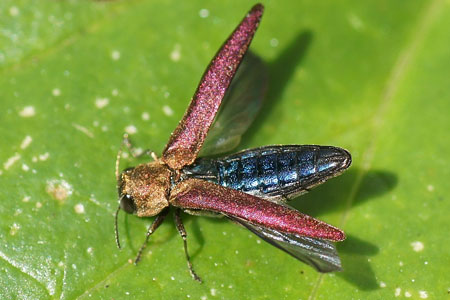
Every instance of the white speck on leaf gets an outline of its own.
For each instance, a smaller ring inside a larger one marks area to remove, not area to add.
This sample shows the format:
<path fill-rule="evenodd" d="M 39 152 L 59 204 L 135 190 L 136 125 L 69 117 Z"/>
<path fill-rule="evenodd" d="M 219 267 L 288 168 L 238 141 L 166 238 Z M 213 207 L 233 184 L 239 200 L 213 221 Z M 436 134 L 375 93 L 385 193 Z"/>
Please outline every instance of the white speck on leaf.
<path fill-rule="evenodd" d="M 48 159 L 49 158 L 49 154 L 47 151 L 46 153 L 39 155 L 39 160 L 44 161 Z"/>
<path fill-rule="evenodd" d="M 379 285 L 380 285 L 381 288 L 385 288 L 386 287 L 386 283 L 381 281 Z"/>
<path fill-rule="evenodd" d="M 11 6 L 9 10 L 9 14 L 14 17 L 18 16 L 20 12 L 18 8 L 15 6 Z"/>
<path fill-rule="evenodd" d="M 434 191 L 434 186 L 430 184 L 427 186 L 427 190 L 430 192 Z"/>
<path fill-rule="evenodd" d="M 35 208 L 39 208 L 38 209 L 42 207 L 42 203 L 41 202 L 37 202 L 35 206 L 37 207 Z"/>
<path fill-rule="evenodd" d="M 170 54 L 170 57 L 172 61 L 176 62 L 180 60 L 181 56 L 181 46 L 179 44 L 175 44 L 174 48 Z"/>
<path fill-rule="evenodd" d="M 15 162 L 16 162 L 21 158 L 20 154 L 16 153 L 11 157 L 9 158 L 8 159 L 3 165 L 5 170 L 7 170 L 12 166 L 13 166 Z"/>
<path fill-rule="evenodd" d="M 61 93 L 60 89 L 56 88 L 55 87 L 52 91 L 52 95 L 56 97 L 60 96 L 61 94 Z"/>
<path fill-rule="evenodd" d="M 29 166 L 24 163 L 22 165 L 22 170 L 26 172 L 29 171 L 30 167 L 29 169 Z"/>
<path fill-rule="evenodd" d="M 141 116 L 142 120 L 147 121 L 150 119 L 150 116 L 148 112 L 143 112 Z"/>
<path fill-rule="evenodd" d="M 137 133 L 137 128 L 133 125 L 127 125 L 129 126 L 125 127 L 125 132 L 127 132 L 129 134 L 133 134 Z"/>
<path fill-rule="evenodd" d="M 111 58 L 115 61 L 119 60 L 121 56 L 120 52 L 116 50 L 113 50 L 111 53 Z"/>
<path fill-rule="evenodd" d="M 401 293 L 401 288 L 396 288 L 395 291 L 394 295 L 396 296 L 394 297 L 399 297 Z"/>
<path fill-rule="evenodd" d="M 173 110 L 169 107 L 170 106 L 164 105 L 162 109 L 163 109 L 164 114 L 167 116 L 172 116 L 173 114 Z"/>
<path fill-rule="evenodd" d="M 428 295 L 427 291 L 425 291 L 421 290 L 420 292 L 419 290 L 419 294 L 420 298 L 425 299 L 429 298 L 428 297 Z"/>
<path fill-rule="evenodd" d="M 77 214 L 81 214 L 85 213 L 85 209 L 83 204 L 76 204 L 74 207 L 74 209 Z"/>
<path fill-rule="evenodd" d="M 410 244 L 415 252 L 419 252 L 423 250 L 424 249 L 424 245 L 423 243 L 419 241 L 415 241 Z"/>
<path fill-rule="evenodd" d="M 113 97 L 114 96 L 117 96 L 119 92 L 118 91 L 117 89 L 113 89 L 111 93 Z"/>
<path fill-rule="evenodd" d="M 104 108 L 105 107 L 109 104 L 109 99 L 107 98 L 102 98 L 98 97 L 97 99 L 96 97 L 95 103 L 96 107 L 100 109 Z"/>
<path fill-rule="evenodd" d="M 405 291 L 404 295 L 405 295 L 406 298 L 410 298 L 412 295 L 409 291 Z"/>
<path fill-rule="evenodd" d="M 22 200 L 22 202 L 30 202 L 28 201 L 32 198 L 29 196 L 25 196 Z"/>
<path fill-rule="evenodd" d="M 208 17 L 210 13 L 208 9 L 202 8 L 204 9 L 200 9 L 199 14 L 200 17 L 202 18 L 206 18 Z"/>
<path fill-rule="evenodd" d="M 10 229 L 10 235 L 13 236 L 17 233 L 20 228 L 20 225 L 16 224 L 18 223 L 13 223 Z"/>
<path fill-rule="evenodd" d="M 211 287 L 210 292 L 212 296 L 216 296 L 217 290 L 213 288 L 212 289 Z"/>
<path fill-rule="evenodd" d="M 35 109 L 33 106 L 25 106 L 19 113 L 20 116 L 25 118 L 34 116 L 36 114 Z"/>
<path fill-rule="evenodd" d="M 31 143 L 32 141 L 32 137 L 28 135 L 27 135 L 22 142 L 20 146 L 20 147 L 22 150 L 27 148 Z"/>
<path fill-rule="evenodd" d="M 89 137 L 92 138 L 94 137 L 94 134 L 85 127 L 75 123 L 72 123 L 72 126 L 77 130 L 83 133 Z"/>

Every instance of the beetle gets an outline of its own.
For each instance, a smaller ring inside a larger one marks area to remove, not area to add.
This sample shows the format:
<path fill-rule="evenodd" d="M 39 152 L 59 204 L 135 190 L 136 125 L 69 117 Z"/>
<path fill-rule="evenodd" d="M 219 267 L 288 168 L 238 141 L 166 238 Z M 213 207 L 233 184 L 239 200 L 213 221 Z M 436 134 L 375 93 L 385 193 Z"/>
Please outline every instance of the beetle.
<path fill-rule="evenodd" d="M 341 263 L 333 242 L 345 240 L 345 233 L 339 229 L 291 208 L 287 201 L 340 174 L 351 165 L 351 155 L 344 149 L 330 146 L 300 145 L 267 146 L 246 150 L 219 158 L 198 157 L 227 152 L 237 146 L 244 131 L 248 128 L 260 106 L 264 94 L 267 78 L 264 64 L 258 57 L 250 52 L 246 53 L 263 14 L 263 5 L 257 4 L 248 13 L 219 50 L 207 68 L 186 112 L 171 136 L 160 158 L 151 152 L 154 161 L 119 172 L 119 162 L 124 144 L 131 150 L 133 149 L 126 134 L 116 160 L 116 175 L 119 203 L 115 216 L 115 231 L 117 244 L 120 249 L 117 222 L 119 210 L 142 217 L 157 216 L 148 229 L 145 241 L 140 249 L 135 262 L 139 261 L 151 235 L 160 226 L 171 207 L 175 208 L 174 218 L 179 232 L 182 238 L 189 271 L 194 279 L 201 282 L 193 267 L 188 253 L 187 236 L 181 217 L 181 211 L 196 215 L 221 215 L 245 227 L 261 238 L 321 272 L 340 271 Z"/>

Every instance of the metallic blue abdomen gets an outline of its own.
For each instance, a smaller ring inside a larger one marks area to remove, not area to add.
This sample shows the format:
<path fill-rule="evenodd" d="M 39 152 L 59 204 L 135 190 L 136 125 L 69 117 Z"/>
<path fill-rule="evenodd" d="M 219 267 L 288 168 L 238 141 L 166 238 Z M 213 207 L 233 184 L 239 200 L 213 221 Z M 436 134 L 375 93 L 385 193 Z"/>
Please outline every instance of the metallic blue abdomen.
<path fill-rule="evenodd" d="M 269 146 L 246 150 L 232 155 L 217 159 L 198 159 L 192 166 L 188 166 L 184 170 L 187 176 L 205 179 L 233 189 L 241 191 L 265 198 L 291 198 L 326 180 L 339 174 L 351 164 L 351 157 L 349 153 L 341 148 L 326 146 L 302 145 L 293 145 L 291 146 Z"/>

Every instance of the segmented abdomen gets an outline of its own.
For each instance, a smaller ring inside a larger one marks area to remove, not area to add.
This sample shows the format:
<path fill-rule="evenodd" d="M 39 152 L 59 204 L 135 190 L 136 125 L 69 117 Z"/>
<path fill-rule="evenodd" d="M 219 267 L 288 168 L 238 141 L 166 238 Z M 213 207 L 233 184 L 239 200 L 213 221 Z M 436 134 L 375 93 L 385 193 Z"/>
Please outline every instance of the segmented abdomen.
<path fill-rule="evenodd" d="M 284 145 L 282 146 L 267 146 L 243 151 L 232 155 L 217 159 L 199 159 L 192 165 L 184 168 L 185 174 L 189 177 L 200 178 L 217 183 L 223 186 L 238 190 L 264 198 L 275 199 L 286 197 L 290 198 L 302 193 L 316 185 L 321 183 L 339 174 L 351 164 L 351 156 L 347 151 L 337 147 L 308 145 Z"/>

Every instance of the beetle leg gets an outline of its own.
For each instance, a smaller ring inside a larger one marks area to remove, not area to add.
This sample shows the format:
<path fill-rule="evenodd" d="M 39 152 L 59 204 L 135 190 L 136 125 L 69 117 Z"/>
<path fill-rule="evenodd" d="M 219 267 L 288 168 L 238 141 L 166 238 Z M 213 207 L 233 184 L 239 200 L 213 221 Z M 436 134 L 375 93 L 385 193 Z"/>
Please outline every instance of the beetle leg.
<path fill-rule="evenodd" d="M 180 209 L 176 209 L 175 214 L 175 220 L 177 229 L 183 240 L 186 259 L 187 260 L 188 268 L 193 279 L 198 281 L 201 283 L 202 281 L 200 277 L 196 274 L 193 268 L 193 266 L 190 260 L 190 258 L 187 247 L 187 234 L 183 224 L 182 221 L 180 214 Z"/>
<path fill-rule="evenodd" d="M 158 159 L 156 153 L 149 149 L 144 149 L 146 150 L 140 151 L 135 147 L 134 146 L 129 137 L 128 133 L 124 133 L 122 144 L 126 146 L 129 152 L 134 158 L 138 158 L 143 156 L 146 155 L 150 156 L 152 159 L 156 160 Z"/>
<path fill-rule="evenodd" d="M 147 231 L 145 242 L 142 245 L 136 257 L 134 264 L 136 264 L 140 261 L 143 250 L 145 249 L 148 243 L 150 235 L 161 225 L 167 215 L 169 210 L 167 209 L 161 212 L 155 219 L 149 227 Z"/>
<path fill-rule="evenodd" d="M 158 160 L 158 158 L 155 152 L 154 152 L 149 149 L 147 149 L 143 151 L 138 151 L 132 144 L 129 138 L 129 137 L 128 133 L 124 133 L 121 145 L 120 144 L 119 150 L 116 157 L 115 169 L 116 181 L 118 181 L 120 173 L 119 170 L 120 160 L 122 156 L 123 150 L 123 146 L 125 146 L 130 154 L 135 158 L 138 158 L 144 155 L 148 155 L 149 156 L 154 160 Z"/>

